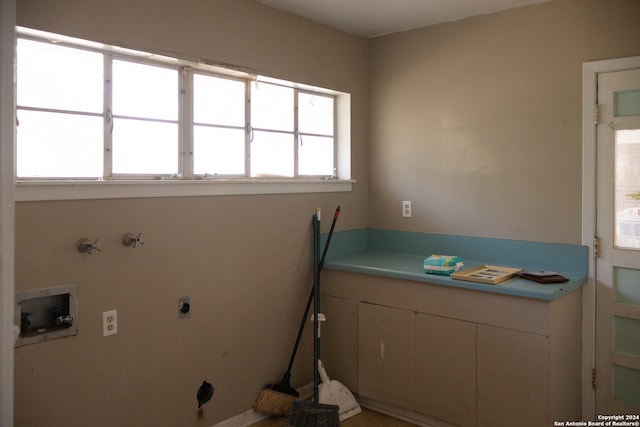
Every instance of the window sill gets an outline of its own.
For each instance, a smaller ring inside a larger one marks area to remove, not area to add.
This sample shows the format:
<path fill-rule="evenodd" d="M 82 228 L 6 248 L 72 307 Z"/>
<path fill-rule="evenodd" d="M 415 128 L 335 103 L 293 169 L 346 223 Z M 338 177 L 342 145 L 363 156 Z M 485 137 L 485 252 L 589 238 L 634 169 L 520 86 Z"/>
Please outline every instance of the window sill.
<path fill-rule="evenodd" d="M 99 199 L 122 198 L 169 197 L 207 196 L 224 195 L 292 194 L 296 193 L 347 192 L 351 191 L 354 180 L 253 180 L 175 181 L 161 180 L 152 181 L 120 180 L 116 181 L 16 181 L 15 188 L 15 201 L 22 201 Z"/>

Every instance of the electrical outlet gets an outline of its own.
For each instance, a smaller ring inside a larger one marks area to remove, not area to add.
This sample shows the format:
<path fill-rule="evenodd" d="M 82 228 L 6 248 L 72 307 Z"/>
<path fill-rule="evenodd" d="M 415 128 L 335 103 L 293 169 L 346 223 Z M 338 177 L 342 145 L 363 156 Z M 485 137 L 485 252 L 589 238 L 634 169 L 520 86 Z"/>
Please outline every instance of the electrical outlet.
<path fill-rule="evenodd" d="M 178 303 L 179 312 L 178 313 L 178 318 L 181 319 L 185 318 L 189 318 L 190 316 L 191 305 L 190 296 L 184 296 L 179 298 Z"/>
<path fill-rule="evenodd" d="M 406 217 L 408 218 L 412 217 L 412 202 L 410 201 L 402 201 L 402 217 Z"/>
<path fill-rule="evenodd" d="M 103 312 L 103 336 L 108 336 L 117 334 L 117 310 L 112 310 Z"/>

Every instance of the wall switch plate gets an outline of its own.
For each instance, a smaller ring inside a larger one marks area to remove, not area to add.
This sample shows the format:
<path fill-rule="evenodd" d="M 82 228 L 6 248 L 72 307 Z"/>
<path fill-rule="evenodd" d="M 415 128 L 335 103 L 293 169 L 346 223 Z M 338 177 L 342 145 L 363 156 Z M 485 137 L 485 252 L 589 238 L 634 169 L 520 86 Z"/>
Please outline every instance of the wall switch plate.
<path fill-rule="evenodd" d="M 113 309 L 115 310 L 111 310 L 103 312 L 103 336 L 108 336 L 117 334 L 117 310 Z"/>
<path fill-rule="evenodd" d="M 406 217 L 408 218 L 412 217 L 412 202 L 410 201 L 402 201 L 402 217 Z"/>

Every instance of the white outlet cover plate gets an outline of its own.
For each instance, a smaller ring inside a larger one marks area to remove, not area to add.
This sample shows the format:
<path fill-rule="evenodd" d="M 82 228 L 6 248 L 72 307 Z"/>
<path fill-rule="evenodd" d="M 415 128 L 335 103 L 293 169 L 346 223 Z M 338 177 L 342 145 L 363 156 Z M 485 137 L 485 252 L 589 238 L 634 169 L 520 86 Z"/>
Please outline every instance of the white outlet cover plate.
<path fill-rule="evenodd" d="M 111 310 L 103 312 L 103 336 L 108 336 L 117 334 L 117 310 L 113 309 L 115 310 Z"/>
<path fill-rule="evenodd" d="M 412 205 L 411 201 L 402 201 L 402 216 L 405 217 L 409 218 L 412 217 Z"/>

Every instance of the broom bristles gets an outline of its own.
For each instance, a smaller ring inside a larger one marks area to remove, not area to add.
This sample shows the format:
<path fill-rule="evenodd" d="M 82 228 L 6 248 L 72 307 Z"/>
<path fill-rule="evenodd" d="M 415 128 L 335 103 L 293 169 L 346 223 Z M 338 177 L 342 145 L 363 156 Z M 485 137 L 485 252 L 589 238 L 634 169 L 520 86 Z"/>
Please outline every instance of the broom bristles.
<path fill-rule="evenodd" d="M 325 404 L 315 403 L 311 401 L 304 401 L 296 400 L 294 403 L 294 409 L 288 419 L 289 425 L 296 427 L 340 427 L 339 412 L 339 406 Z"/>
<path fill-rule="evenodd" d="M 290 415 L 293 409 L 293 403 L 297 398 L 297 397 L 266 388 L 261 391 L 254 405 L 253 409 L 258 412 L 273 416 L 286 416 Z"/>

